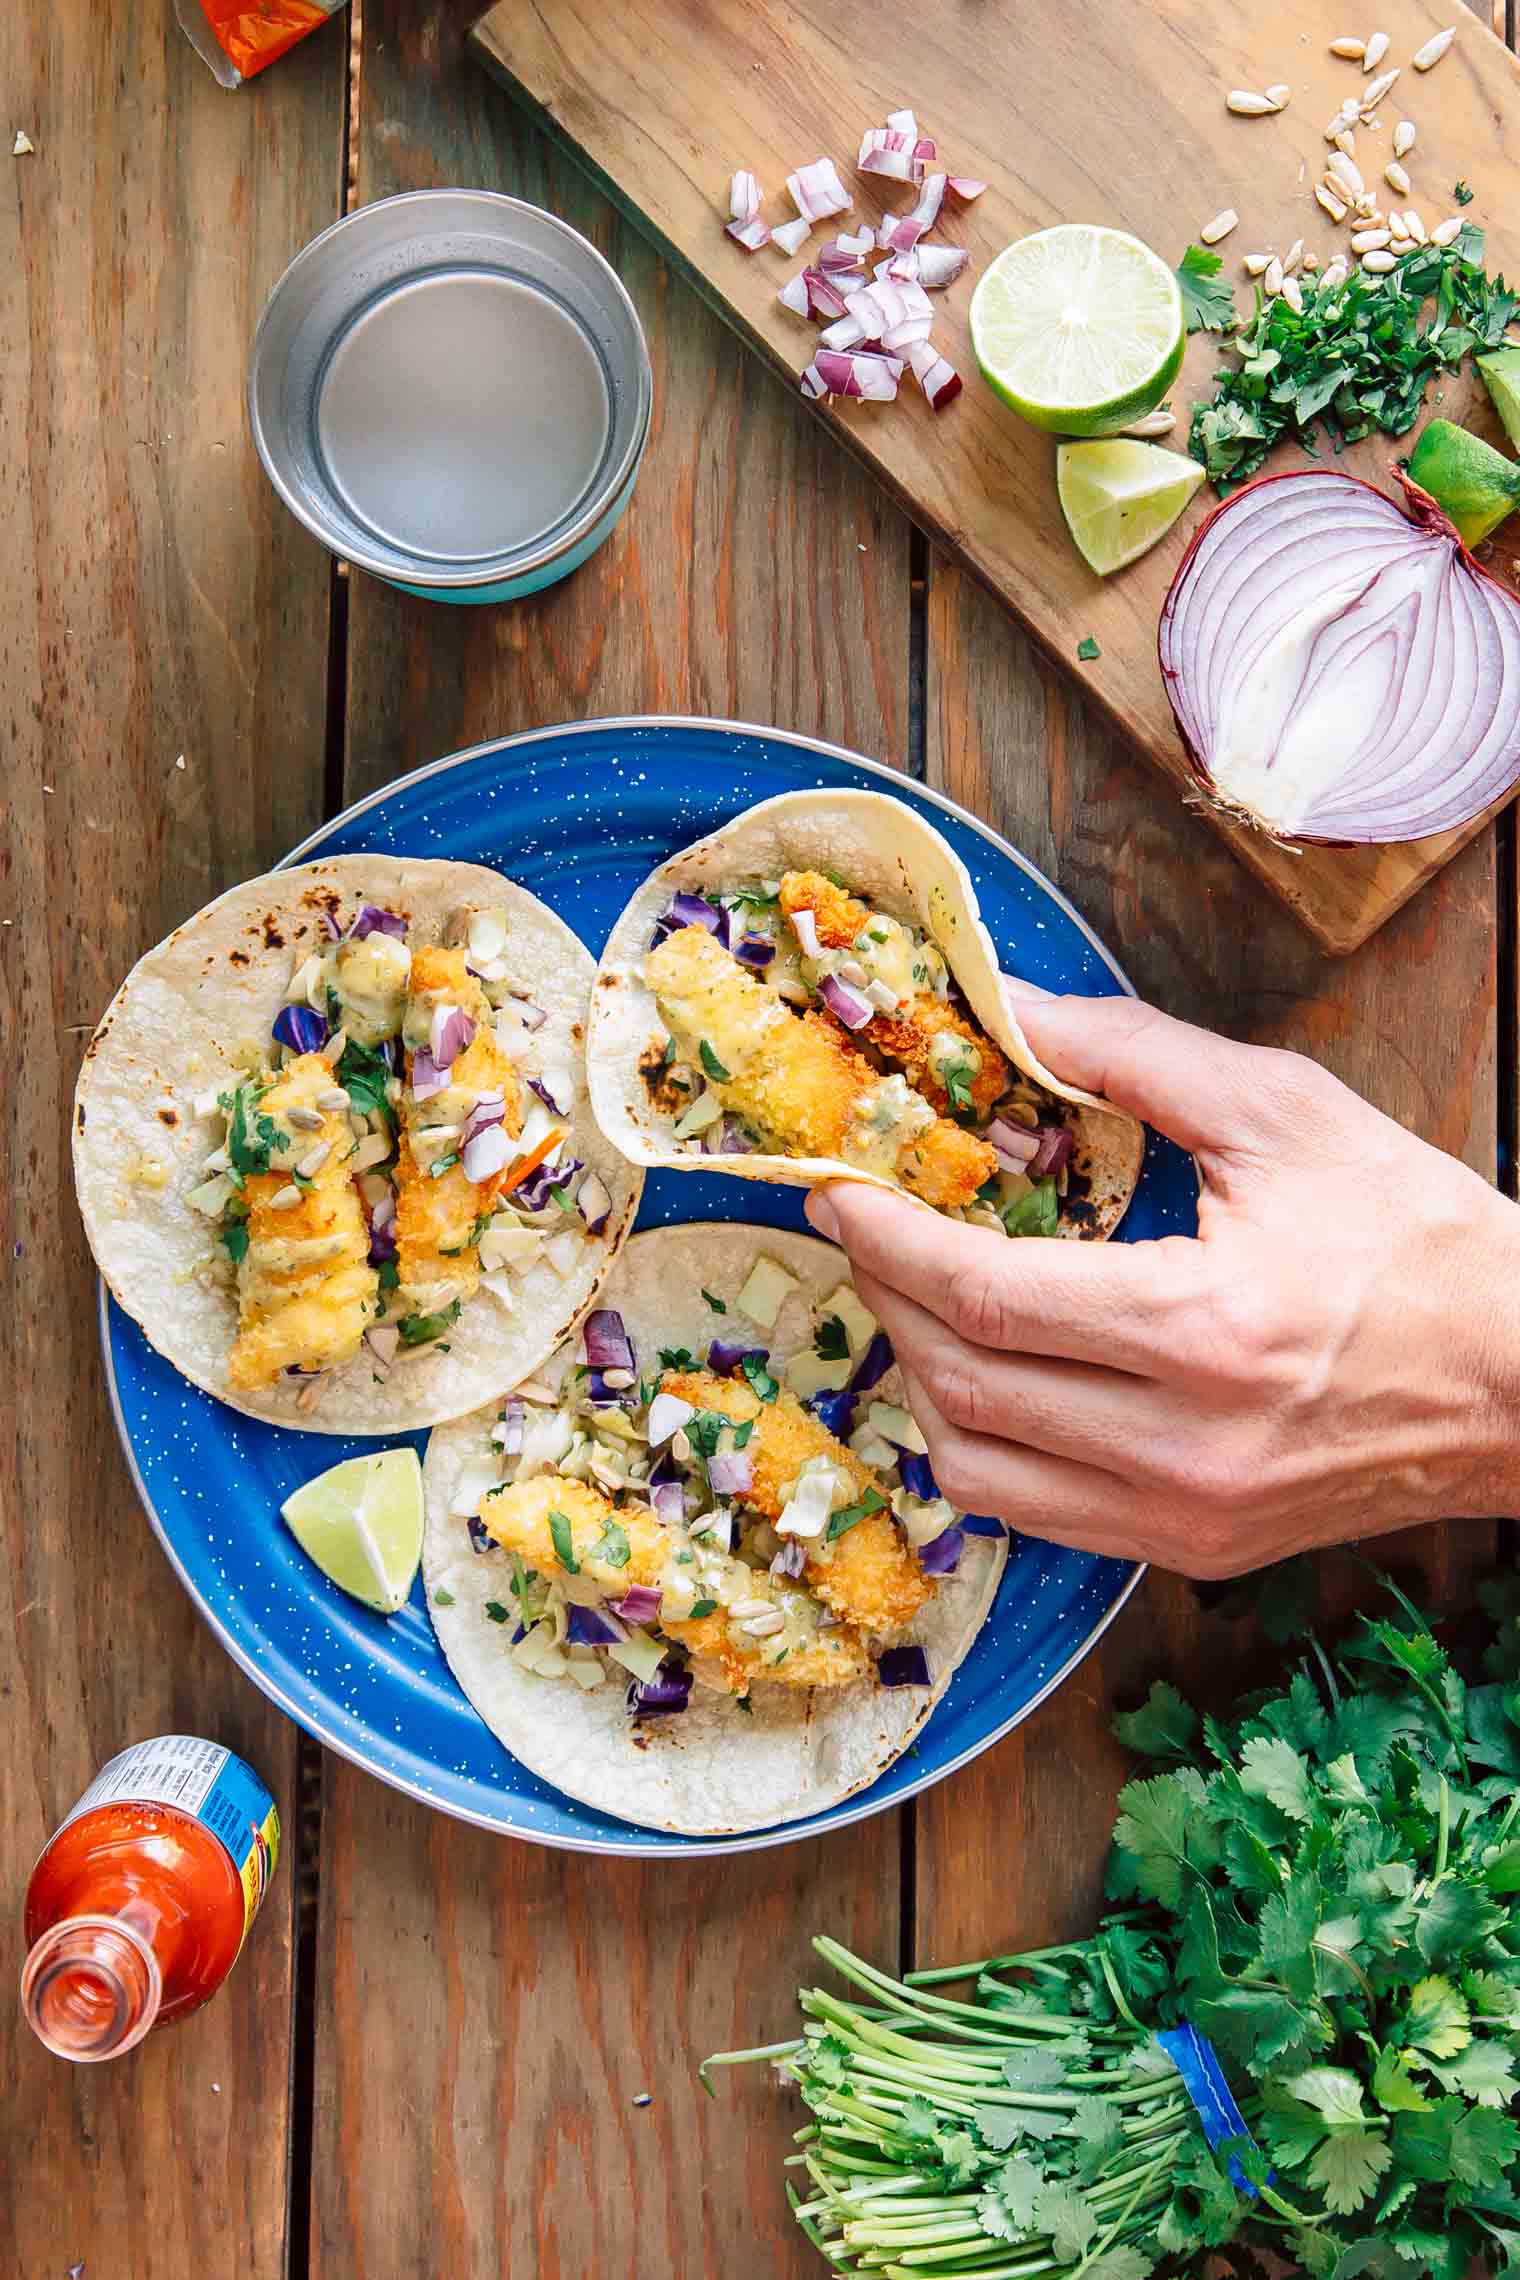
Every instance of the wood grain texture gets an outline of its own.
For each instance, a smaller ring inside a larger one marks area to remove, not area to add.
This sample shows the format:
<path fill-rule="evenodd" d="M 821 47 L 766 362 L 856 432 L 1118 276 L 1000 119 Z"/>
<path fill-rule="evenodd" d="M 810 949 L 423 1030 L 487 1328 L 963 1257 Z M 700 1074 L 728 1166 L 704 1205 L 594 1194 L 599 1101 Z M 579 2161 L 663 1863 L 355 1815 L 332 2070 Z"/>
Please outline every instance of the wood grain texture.
<path fill-rule="evenodd" d="M 8 1642 L 0 1685 L 0 1806 L 7 1866 L 0 1901 L 0 1975 L 13 1991 L 20 1965 L 21 1897 L 33 1857 L 100 1763 L 131 1740 L 173 1729 L 210 1734 L 249 1756 L 286 1806 L 293 1791 L 294 1733 L 235 1669 L 191 1611 L 138 1510 L 107 1410 L 97 1341 L 94 1276 L 71 1199 L 68 1110 L 83 1037 L 135 955 L 211 894 L 273 858 L 320 814 L 328 569 L 270 495 L 244 432 L 242 362 L 263 296 L 296 246 L 333 216 L 342 118 L 341 41 L 315 41 L 253 96 L 222 95 L 174 26 L 171 10 L 115 0 L 61 0 L 57 7 L 0 10 L 0 85 L 6 89 L 0 184 L 0 557 L 0 744 L 5 756 L 5 851 L 0 883 L 0 1050 L 8 1070 L 0 1334 L 0 1491 Z M 70 2067 L 48 2056 L 23 2027 L 12 1993 L 0 2008 L 0 2242 L 7 2271 L 181 2280 L 189 2272 L 284 2273 L 293 1874 L 284 1866 L 246 1954 L 213 2007 L 116 2066 Z M 35 152 L 12 159 L 12 130 L 24 124 Z"/>
<path fill-rule="evenodd" d="M 899 1934 L 899 1820 L 888 1815 L 826 1842 L 657 1868 L 549 1852 L 447 1823 L 330 1760 L 324 1818 L 312 2240 L 314 2280 L 380 2280 L 407 2270 L 553 2276 L 632 2273 L 812 2275 L 815 2259 L 793 2228 L 778 2181 L 796 2113 L 763 2074 L 724 2084 L 716 2105 L 698 2089 L 695 2060 L 790 2015 L 811 1932 L 827 1922 L 877 1952 L 895 1953 Z M 464 51 L 470 9 L 365 0 L 360 197 L 443 181 L 502 188 L 550 206 L 594 239 L 623 275 L 647 325 L 657 385 L 653 437 L 632 509 L 601 553 L 564 585 L 512 608 L 450 610 L 355 577 L 350 588 L 348 782 L 355 795 L 455 746 L 566 717 L 665 709 L 725 713 L 817 732 L 894 759 L 905 745 L 909 647 L 908 528 L 897 512 L 514 108 Z"/>
<path fill-rule="evenodd" d="M 1216 210 L 1233 204 L 1244 219 L 1224 250 L 1232 279 L 1246 248 L 1286 248 L 1300 235 L 1327 258 L 1337 233 L 1311 195 L 1327 154 L 1322 129 L 1343 95 L 1365 84 L 1356 66 L 1331 57 L 1319 0 L 1288 0 L 1263 15 L 1181 0 L 1137 14 L 1097 0 L 943 0 L 929 15 L 911 6 L 874 9 L 867 38 L 854 14 L 818 0 L 753 0 L 746 7 L 712 8 L 703 0 L 646 0 L 612 11 L 596 0 L 499 0 L 476 33 L 483 54 L 589 162 L 744 336 L 791 377 L 806 360 L 813 332 L 775 302 L 776 286 L 798 265 L 769 249 L 749 258 L 721 233 L 729 172 L 746 164 L 771 191 L 766 218 L 781 218 L 786 172 L 821 150 L 834 156 L 863 213 L 874 219 L 883 202 L 852 166 L 859 132 L 907 100 L 951 167 L 989 180 L 989 193 L 945 224 L 945 234 L 972 249 L 974 272 L 1013 238 L 1055 222 L 1086 218 L 1128 227 L 1172 260 Z M 1070 544 L 1054 491 L 1051 440 L 1022 424 L 974 378 L 952 410 L 935 418 L 911 384 L 892 408 L 834 401 L 816 416 L 865 461 L 923 525 L 989 585 L 1068 672 L 1085 633 L 1102 649 L 1083 677 L 1094 697 L 1185 795 L 1193 788 L 1156 668 L 1157 610 L 1209 492 L 1159 547 L 1120 577 L 1096 579 Z M 1435 0 L 1391 0 L 1379 18 L 1405 71 L 1361 151 L 1375 183 L 1394 120 L 1405 108 L 1420 126 L 1415 189 L 1433 225 L 1459 172 L 1477 184 L 1495 266 L 1512 269 L 1518 67 L 1475 17 L 1463 17 L 1456 46 L 1430 75 L 1414 75 L 1406 59 L 1451 13 Z M 1355 948 L 1475 834 L 1476 826 L 1398 848 L 1288 851 L 1214 816 L 1235 851 L 1331 950 Z M 959 370 L 972 375 L 966 280 L 941 296 L 936 335 Z M 1225 91 L 1291 81 L 1290 107 L 1268 120 L 1231 117 Z M 1172 395 L 1181 408 L 1209 390 L 1217 343 L 1198 335 Z M 1444 385 L 1443 413 L 1492 427 L 1482 389 L 1470 374 Z M 1383 482 L 1396 446 L 1377 436 L 1337 464 Z M 912 203 L 899 186 L 885 204 Z"/>

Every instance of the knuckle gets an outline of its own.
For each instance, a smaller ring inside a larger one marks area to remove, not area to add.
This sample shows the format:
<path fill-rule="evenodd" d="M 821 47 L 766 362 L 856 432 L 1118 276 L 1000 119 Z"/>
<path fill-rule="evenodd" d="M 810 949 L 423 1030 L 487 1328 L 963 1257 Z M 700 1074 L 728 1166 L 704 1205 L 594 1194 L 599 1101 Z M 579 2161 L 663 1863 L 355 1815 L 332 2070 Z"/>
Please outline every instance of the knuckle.
<path fill-rule="evenodd" d="M 952 1269 L 946 1283 L 945 1315 L 955 1328 L 974 1344 L 996 1348 L 1004 1343 L 1009 1309 L 1001 1284 L 1000 1261 L 972 1258 Z"/>
<path fill-rule="evenodd" d="M 930 1442 L 930 1459 L 935 1479 L 943 1496 L 960 1512 L 995 1510 L 995 1502 L 988 1504 L 989 1483 L 980 1460 L 957 1433 L 940 1431 L 926 1436 Z"/>
<path fill-rule="evenodd" d="M 988 1401 L 982 1374 L 969 1354 L 941 1347 L 930 1360 L 927 1372 L 926 1391 L 940 1415 L 952 1425 L 971 1431 L 984 1429 L 988 1422 Z"/>

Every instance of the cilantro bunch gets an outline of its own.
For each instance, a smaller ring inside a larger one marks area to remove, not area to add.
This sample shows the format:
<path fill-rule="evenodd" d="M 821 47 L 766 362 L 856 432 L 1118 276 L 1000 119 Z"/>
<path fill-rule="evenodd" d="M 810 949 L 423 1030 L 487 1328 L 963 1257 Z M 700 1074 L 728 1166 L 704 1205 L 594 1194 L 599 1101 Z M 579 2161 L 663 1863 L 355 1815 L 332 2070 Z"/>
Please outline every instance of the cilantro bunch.
<path fill-rule="evenodd" d="M 1282 296 L 1268 300 L 1258 289 L 1254 314 L 1224 347 L 1236 361 L 1217 375 L 1213 402 L 1194 406 L 1188 447 L 1220 488 L 1243 481 L 1259 468 L 1273 443 L 1287 434 L 1313 453 L 1321 427 L 1335 451 L 1377 430 L 1401 436 L 1415 424 L 1431 377 L 1457 368 L 1468 353 L 1497 346 L 1520 305 L 1520 298 L 1484 272 L 1484 232 L 1465 223 L 1450 247 L 1419 247 L 1383 277 L 1355 269 L 1337 286 L 1300 278 L 1302 312 Z"/>
<path fill-rule="evenodd" d="M 1493 1629 L 1481 1665 L 1463 1670 L 1391 1584 L 1394 1617 L 1365 1617 L 1334 1660 L 1315 1643 L 1284 1689 L 1248 1699 L 1227 1719 L 1200 1716 L 1165 1684 L 1116 1726 L 1122 1740 L 1156 1765 L 1122 1791 L 1107 1881 L 1114 1906 L 1091 1941 L 894 1980 L 824 1939 L 814 1944 L 853 1991 L 804 1990 L 800 2039 L 720 2061 L 767 2056 L 798 2083 L 812 2120 L 800 2137 L 797 2219 L 836 2269 L 952 2280 L 1142 2280 L 1230 2244 L 1237 2264 L 1266 2249 L 1325 2280 L 1456 2280 L 1476 2261 L 1499 2273 L 1520 2266 L 1520 1920 L 1520 1579 L 1484 1589 Z M 1181 2079 L 1154 2033 L 1186 2021 L 1211 2040 L 1237 2101 L 1244 2132 L 1210 2148 Z"/>

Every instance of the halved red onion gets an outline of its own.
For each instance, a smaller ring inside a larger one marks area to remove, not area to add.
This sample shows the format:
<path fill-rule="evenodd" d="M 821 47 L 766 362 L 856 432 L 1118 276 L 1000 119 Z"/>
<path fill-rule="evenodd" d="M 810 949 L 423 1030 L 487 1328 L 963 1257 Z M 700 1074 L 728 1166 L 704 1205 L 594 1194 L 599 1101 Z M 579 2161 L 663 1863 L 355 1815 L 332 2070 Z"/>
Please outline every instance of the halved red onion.
<path fill-rule="evenodd" d="M 815 318 L 839 318 L 846 312 L 846 296 L 839 286 L 819 269 L 809 266 L 802 273 L 808 296 L 808 314 Z"/>
<path fill-rule="evenodd" d="M 945 195 L 948 178 L 944 172 L 926 173 L 914 211 L 914 218 L 922 222 L 926 230 L 933 227 L 939 216 Z"/>
<path fill-rule="evenodd" d="M 1029 1160 L 1026 1168 L 1029 1177 L 1037 1178 L 1060 1172 L 1071 1161 L 1075 1145 L 1074 1135 L 1063 1126 L 1040 1126 L 1038 1130 L 1038 1146 L 1036 1154 Z"/>
<path fill-rule="evenodd" d="M 978 179 L 954 175 L 949 175 L 947 179 L 947 189 L 955 197 L 964 203 L 969 203 L 982 195 L 988 187 L 987 182 Z"/>
<path fill-rule="evenodd" d="M 859 351 L 842 352 L 821 348 L 816 353 L 813 367 L 829 392 L 864 401 L 893 401 L 897 394 L 897 384 L 903 368 L 901 359 Z"/>
<path fill-rule="evenodd" d="M 477 1184 L 493 1177 L 505 1167 L 515 1153 L 514 1144 L 506 1134 L 502 1125 L 498 1123 L 487 1126 L 461 1145 L 460 1161 L 467 1179 Z"/>
<path fill-rule="evenodd" d="M 591 1172 L 582 1181 L 576 1197 L 576 1206 L 586 1225 L 588 1233 L 594 1236 L 602 1233 L 607 1225 L 612 1206 L 611 1193 L 598 1174 Z"/>
<path fill-rule="evenodd" d="M 714 1495 L 724 1497 L 743 1494 L 753 1485 L 753 1461 L 748 1449 L 715 1453 L 708 1461 L 708 1476 Z"/>
<path fill-rule="evenodd" d="M 960 393 L 963 385 L 961 376 L 934 346 L 932 341 L 925 341 L 908 348 L 907 359 L 932 409 L 939 412 Z"/>
<path fill-rule="evenodd" d="M 598 1308 L 588 1314 L 583 1329 L 584 1354 L 587 1365 L 596 1369 L 612 1368 L 634 1372 L 637 1367 L 634 1349 L 620 1312 L 610 1308 Z"/>
<path fill-rule="evenodd" d="M 740 223 L 750 221 L 759 213 L 762 202 L 762 192 L 756 176 L 749 170 L 740 169 L 735 171 L 731 179 L 729 198 L 729 214 L 731 219 Z"/>
<path fill-rule="evenodd" d="M 771 241 L 792 257 L 799 251 L 811 233 L 812 223 L 805 217 L 799 217 L 776 226 L 771 231 Z"/>
<path fill-rule="evenodd" d="M 819 157 L 787 177 L 787 188 L 799 215 L 811 220 L 824 219 L 850 210 L 851 200 L 830 157 Z"/>
<path fill-rule="evenodd" d="M 931 291 L 945 288 L 963 273 L 970 260 L 969 250 L 963 247 L 925 243 L 919 245 L 910 258 L 916 265 L 913 274 L 922 286 Z"/>
<path fill-rule="evenodd" d="M 772 234 L 769 226 L 758 215 L 746 221 L 731 221 L 725 225 L 725 232 L 748 252 L 756 252 L 768 244 Z"/>
<path fill-rule="evenodd" d="M 613 1612 L 625 1621 L 633 1623 L 645 1623 L 657 1620 L 661 1612 L 662 1592 L 660 1588 L 644 1585 L 630 1585 L 621 1600 L 613 1602 Z"/>
<path fill-rule="evenodd" d="M 1011 1159 L 1016 1168 L 1022 1169 L 1039 1151 L 1040 1143 L 1038 1131 L 1027 1130 L 1000 1117 L 996 1117 L 987 1126 L 984 1137 L 1001 1155 Z"/>
<path fill-rule="evenodd" d="M 1458 828 L 1491 807 L 1520 781 L 1520 602 L 1475 562 L 1434 500 L 1400 474 L 1409 512 L 1359 478 L 1312 469 L 1260 479 L 1217 508 L 1192 540 L 1163 607 L 1158 645 L 1163 678 L 1184 746 L 1204 786 L 1222 802 L 1282 840 L 1380 844 Z"/>
<path fill-rule="evenodd" d="M 863 994 L 844 982 L 836 975 L 830 974 L 823 977 L 819 985 L 819 996 L 842 1025 L 853 1031 L 864 1028 L 874 1017 L 874 1008 Z"/>
<path fill-rule="evenodd" d="M 449 1081 L 447 1070 L 439 1067 L 428 1049 L 422 1048 L 413 1053 L 410 1083 L 413 1097 L 420 1101 L 429 1098 L 446 1089 Z"/>
<path fill-rule="evenodd" d="M 475 1034 L 476 1023 L 461 1007 L 440 1007 L 433 1011 L 430 1046 L 431 1058 L 437 1068 L 445 1070 L 467 1049 Z"/>
<path fill-rule="evenodd" d="M 777 294 L 778 301 L 789 310 L 802 318 L 810 317 L 810 301 L 805 272 L 799 271 L 786 281 Z"/>

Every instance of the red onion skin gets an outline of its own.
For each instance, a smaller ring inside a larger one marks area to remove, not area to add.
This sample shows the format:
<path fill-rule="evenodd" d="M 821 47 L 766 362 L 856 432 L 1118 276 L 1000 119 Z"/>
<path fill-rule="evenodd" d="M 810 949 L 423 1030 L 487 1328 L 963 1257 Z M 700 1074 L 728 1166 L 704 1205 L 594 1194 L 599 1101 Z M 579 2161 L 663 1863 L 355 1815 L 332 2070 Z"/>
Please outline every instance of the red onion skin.
<path fill-rule="evenodd" d="M 1385 505 L 1398 505 L 1379 485 L 1344 471 L 1289 469 L 1252 478 L 1219 501 L 1194 531 L 1180 561 L 1159 615 L 1157 641 L 1158 666 L 1172 712 L 1178 739 L 1195 779 L 1210 802 L 1237 820 L 1249 821 L 1263 836 L 1285 845 L 1317 845 L 1343 849 L 1361 844 L 1385 844 L 1303 833 L 1284 841 L 1250 814 L 1244 815 L 1219 794 L 1206 760 L 1197 750 L 1182 721 L 1172 685 L 1182 677 L 1167 666 L 1167 635 L 1175 603 L 1183 588 L 1195 556 L 1214 524 L 1250 495 L 1272 485 L 1300 481 L 1306 473 L 1334 472 L 1339 480 L 1359 486 Z M 1405 493 L 1405 510 L 1412 526 L 1454 542 L 1468 568 L 1513 604 L 1515 597 L 1477 561 L 1435 499 L 1395 464 L 1390 469 Z M 1495 809 L 1513 794 L 1513 786 L 1492 804 Z"/>

